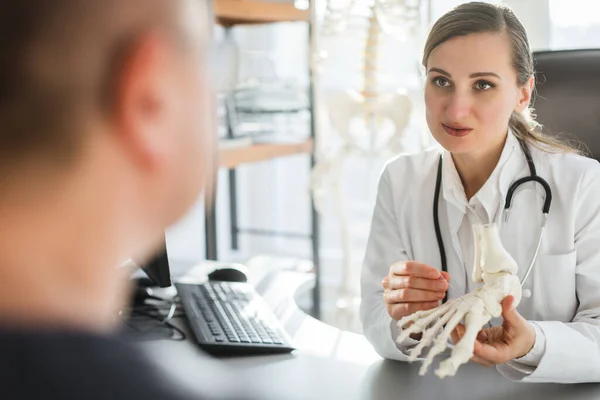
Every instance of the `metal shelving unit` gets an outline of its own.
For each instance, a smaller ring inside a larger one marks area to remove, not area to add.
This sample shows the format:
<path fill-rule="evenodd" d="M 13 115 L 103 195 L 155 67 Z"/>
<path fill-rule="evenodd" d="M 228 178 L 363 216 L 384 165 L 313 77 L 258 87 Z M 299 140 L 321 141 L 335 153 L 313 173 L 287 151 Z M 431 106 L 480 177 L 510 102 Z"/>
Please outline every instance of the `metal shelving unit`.
<path fill-rule="evenodd" d="M 219 148 L 219 167 L 228 169 L 231 224 L 230 230 L 232 241 L 232 248 L 236 249 L 238 245 L 238 233 L 260 235 L 290 237 L 305 237 L 311 240 L 312 254 L 315 278 L 315 286 L 313 290 L 313 316 L 318 318 L 320 314 L 320 279 L 319 256 L 319 219 L 312 198 L 310 203 L 311 219 L 311 230 L 310 235 L 257 229 L 240 229 L 237 222 L 237 185 L 236 168 L 240 165 L 300 154 L 310 154 L 310 169 L 315 165 L 314 149 L 315 145 L 315 137 L 314 84 L 310 58 L 309 61 L 309 92 L 310 138 L 303 142 L 290 144 L 284 143 L 264 143 L 235 148 Z M 303 21 L 309 24 L 309 42 L 313 45 L 314 25 L 314 1 L 311 1 L 310 10 L 300 10 L 291 3 L 287 3 L 250 0 L 213 0 L 212 5 L 213 18 L 216 23 L 228 29 L 238 25 L 247 24 L 262 24 L 280 22 Z M 216 193 L 215 189 L 212 201 L 207 201 L 205 210 L 206 258 L 212 260 L 217 260 L 217 229 L 215 208 Z M 228 121 L 228 136 L 233 137 L 233 125 Z"/>

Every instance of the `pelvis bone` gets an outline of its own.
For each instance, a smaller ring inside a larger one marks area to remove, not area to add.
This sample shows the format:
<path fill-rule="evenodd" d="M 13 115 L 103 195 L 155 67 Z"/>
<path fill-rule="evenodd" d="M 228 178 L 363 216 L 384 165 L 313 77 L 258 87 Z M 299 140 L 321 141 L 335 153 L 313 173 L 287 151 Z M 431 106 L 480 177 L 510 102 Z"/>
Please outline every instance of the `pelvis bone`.
<path fill-rule="evenodd" d="M 459 367 L 470 360 L 473 355 L 474 345 L 478 332 L 494 317 L 499 317 L 502 312 L 501 302 L 508 295 L 514 295 L 513 307 L 517 307 L 521 299 L 521 288 L 518 276 L 518 265 L 501 244 L 496 224 L 474 224 L 473 228 L 475 255 L 472 278 L 475 283 L 484 282 L 483 286 L 470 293 L 449 301 L 433 309 L 425 311 L 418 311 L 399 320 L 398 327 L 402 330 L 396 341 L 400 344 L 413 333 L 423 333 L 421 340 L 410 352 L 408 361 L 415 361 L 427 346 L 432 346 L 420 369 L 419 374 L 424 375 L 435 357 L 447 348 L 452 331 L 460 322 L 464 321 L 465 333 L 461 340 L 454 345 L 450 357 L 441 362 L 435 373 L 439 378 L 454 375 Z"/>

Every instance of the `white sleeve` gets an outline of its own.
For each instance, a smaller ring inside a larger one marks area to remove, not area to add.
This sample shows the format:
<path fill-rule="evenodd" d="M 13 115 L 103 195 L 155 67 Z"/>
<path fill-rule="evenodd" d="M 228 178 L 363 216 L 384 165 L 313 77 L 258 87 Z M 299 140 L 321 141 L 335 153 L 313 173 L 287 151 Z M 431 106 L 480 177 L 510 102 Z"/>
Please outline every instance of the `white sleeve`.
<path fill-rule="evenodd" d="M 552 382 L 565 383 L 600 382 L 600 253 L 599 249 L 600 227 L 600 167 L 595 161 L 585 172 L 579 187 L 580 193 L 576 193 L 578 199 L 576 206 L 575 236 L 574 240 L 577 257 L 575 270 L 576 276 L 576 292 L 579 305 L 572 322 L 546 321 L 535 321 L 545 336 L 545 351 L 536 368 L 529 373 L 522 373 L 506 364 L 498 366 L 499 371 L 511 379 L 532 382 Z"/>
<path fill-rule="evenodd" d="M 383 299 L 382 279 L 388 274 L 391 264 L 409 259 L 400 237 L 394 211 L 394 202 L 389 171 L 387 167 L 381 176 L 362 272 L 361 279 L 361 296 L 360 317 L 364 334 L 379 355 L 385 358 L 407 361 L 408 351 L 418 342 L 409 338 L 399 345 L 394 342 L 400 331 L 393 319 L 388 314 Z"/>

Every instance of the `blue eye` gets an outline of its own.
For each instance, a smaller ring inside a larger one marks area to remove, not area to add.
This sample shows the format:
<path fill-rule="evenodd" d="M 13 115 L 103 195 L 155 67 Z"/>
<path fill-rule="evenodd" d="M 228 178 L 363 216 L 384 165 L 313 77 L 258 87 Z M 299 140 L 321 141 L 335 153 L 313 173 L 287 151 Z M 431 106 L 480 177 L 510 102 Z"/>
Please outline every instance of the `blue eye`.
<path fill-rule="evenodd" d="M 442 77 L 436 77 L 432 79 L 432 81 L 436 86 L 441 87 L 446 87 L 450 85 L 449 81 L 446 78 Z"/>
<path fill-rule="evenodd" d="M 495 86 L 491 83 L 486 81 L 477 81 L 475 85 L 476 89 L 482 91 L 486 91 L 494 87 Z"/>

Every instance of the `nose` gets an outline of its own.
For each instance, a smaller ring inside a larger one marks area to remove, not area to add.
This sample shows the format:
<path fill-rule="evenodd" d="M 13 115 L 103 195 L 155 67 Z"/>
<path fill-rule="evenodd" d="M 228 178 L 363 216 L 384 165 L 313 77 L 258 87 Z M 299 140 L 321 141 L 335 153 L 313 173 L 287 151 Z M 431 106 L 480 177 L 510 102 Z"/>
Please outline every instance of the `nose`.
<path fill-rule="evenodd" d="M 457 91 L 456 91 L 448 97 L 448 102 L 446 108 L 446 114 L 449 120 L 458 122 L 463 121 L 469 117 L 472 111 L 472 107 L 473 103 L 470 95 Z"/>

